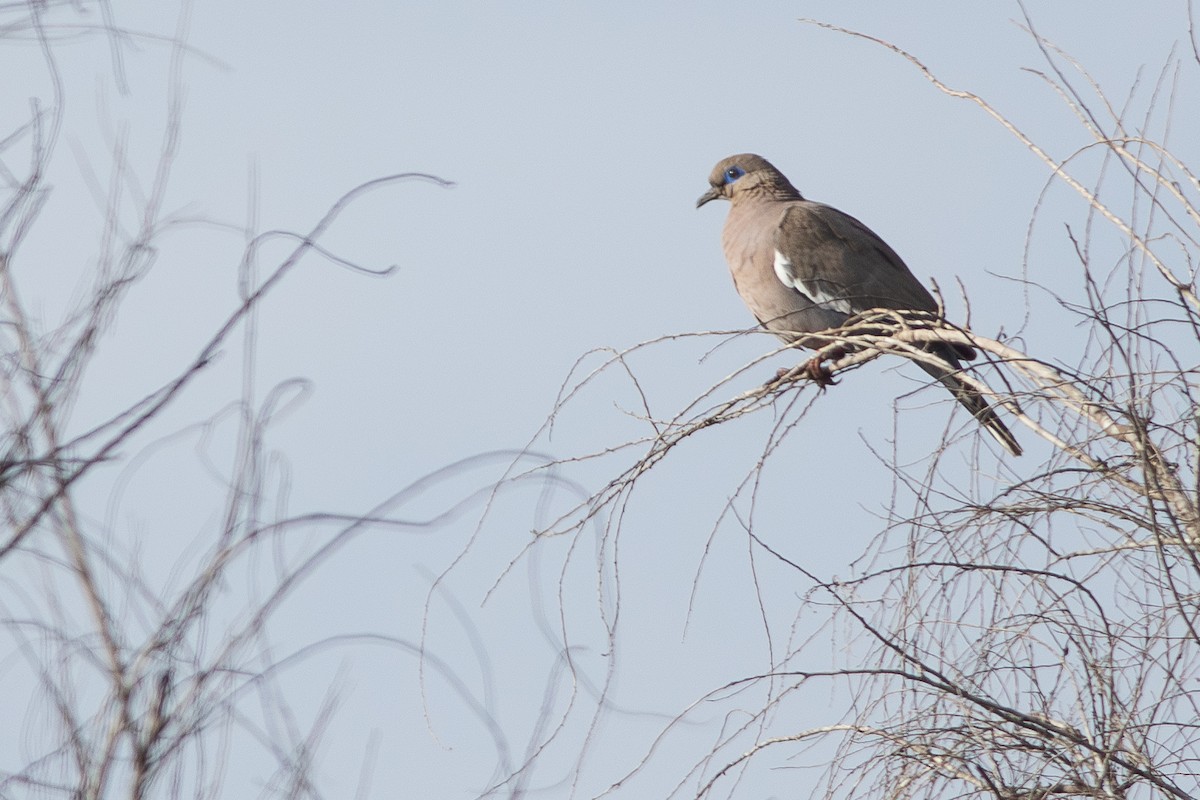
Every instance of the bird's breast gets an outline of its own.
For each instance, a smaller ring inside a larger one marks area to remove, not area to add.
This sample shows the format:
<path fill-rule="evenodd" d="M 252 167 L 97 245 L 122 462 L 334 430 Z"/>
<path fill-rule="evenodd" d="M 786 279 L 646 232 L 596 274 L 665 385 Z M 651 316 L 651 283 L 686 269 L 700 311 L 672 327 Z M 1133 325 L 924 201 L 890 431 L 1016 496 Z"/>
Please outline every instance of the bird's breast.
<path fill-rule="evenodd" d="M 723 231 L 722 244 L 734 283 L 746 306 L 762 325 L 788 341 L 800 338 L 796 334 L 828 329 L 842 323 L 847 315 L 838 309 L 822 307 L 790 283 L 782 281 L 776 265 L 777 257 L 775 236 L 787 206 L 778 203 L 762 204 L 742 203 L 732 207 Z"/>

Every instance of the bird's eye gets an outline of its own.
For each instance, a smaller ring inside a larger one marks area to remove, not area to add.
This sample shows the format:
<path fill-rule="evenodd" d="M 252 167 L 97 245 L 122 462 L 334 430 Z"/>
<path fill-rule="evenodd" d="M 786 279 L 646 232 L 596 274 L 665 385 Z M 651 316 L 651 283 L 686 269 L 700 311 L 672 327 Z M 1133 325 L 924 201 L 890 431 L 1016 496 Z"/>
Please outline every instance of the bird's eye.
<path fill-rule="evenodd" d="M 725 183 L 729 184 L 734 182 L 744 175 L 745 175 L 745 171 L 740 167 L 734 166 L 727 169 L 724 174 Z"/>

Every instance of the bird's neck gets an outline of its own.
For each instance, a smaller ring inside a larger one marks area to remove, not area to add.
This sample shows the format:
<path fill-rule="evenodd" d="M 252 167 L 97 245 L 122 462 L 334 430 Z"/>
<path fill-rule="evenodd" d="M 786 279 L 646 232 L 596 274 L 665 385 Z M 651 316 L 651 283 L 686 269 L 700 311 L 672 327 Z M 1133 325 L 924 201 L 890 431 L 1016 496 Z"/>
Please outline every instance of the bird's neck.
<path fill-rule="evenodd" d="M 734 205 L 741 203 L 755 204 L 762 203 L 771 203 L 784 201 L 803 200 L 802 193 L 789 183 L 785 181 L 781 183 L 762 184 L 742 193 L 734 198 Z"/>

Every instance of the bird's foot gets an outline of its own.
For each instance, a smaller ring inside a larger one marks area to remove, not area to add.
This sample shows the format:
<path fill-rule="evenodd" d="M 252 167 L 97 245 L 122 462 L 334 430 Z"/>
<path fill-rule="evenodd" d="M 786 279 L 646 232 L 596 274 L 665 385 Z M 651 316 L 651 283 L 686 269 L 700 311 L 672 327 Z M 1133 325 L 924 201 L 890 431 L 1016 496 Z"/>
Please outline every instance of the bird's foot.
<path fill-rule="evenodd" d="M 822 390 L 837 383 L 828 368 L 824 365 L 823 360 L 820 356 L 814 356 L 808 360 L 804 366 L 804 374 Z"/>
<path fill-rule="evenodd" d="M 792 382 L 800 378 L 804 378 L 813 382 L 822 390 L 829 386 L 837 384 L 830 371 L 823 363 L 824 359 L 818 356 L 814 356 L 802 364 L 789 368 L 779 368 L 773 376 L 764 383 L 764 387 L 771 387 L 786 382 Z"/>
<path fill-rule="evenodd" d="M 798 376 L 800 368 L 794 367 L 790 368 L 779 368 L 774 375 L 763 384 L 764 388 L 772 387 L 785 382 L 793 380 Z"/>

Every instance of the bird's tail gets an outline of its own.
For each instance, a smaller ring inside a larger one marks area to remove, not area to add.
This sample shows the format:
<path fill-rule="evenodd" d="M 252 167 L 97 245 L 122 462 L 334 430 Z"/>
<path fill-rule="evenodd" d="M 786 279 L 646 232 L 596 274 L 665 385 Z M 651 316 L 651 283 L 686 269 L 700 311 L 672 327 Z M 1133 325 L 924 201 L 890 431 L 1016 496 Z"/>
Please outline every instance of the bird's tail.
<path fill-rule="evenodd" d="M 947 368 L 924 362 L 919 362 L 921 367 L 953 393 L 958 402 L 965 407 L 986 431 L 990 434 L 1010 453 L 1015 456 L 1020 456 L 1024 452 L 1014 436 L 997 415 L 994 410 L 980 393 L 960 380 L 957 374 L 958 369 L 957 358 L 949 361 L 953 368 Z"/>

